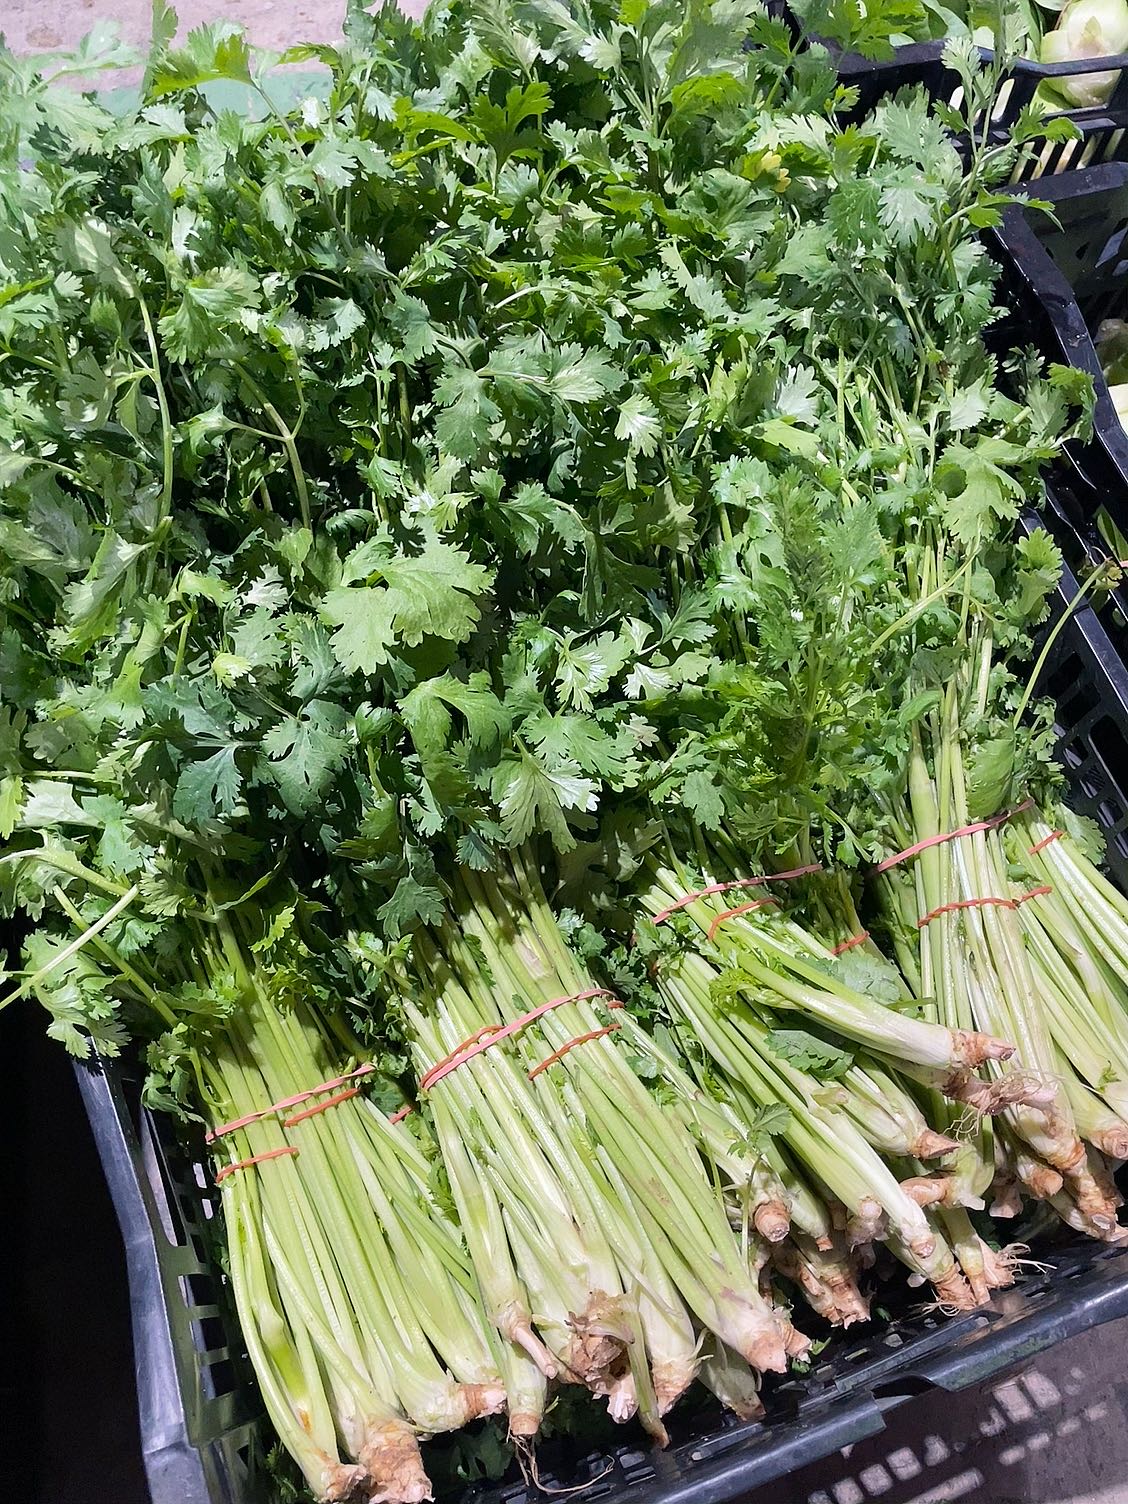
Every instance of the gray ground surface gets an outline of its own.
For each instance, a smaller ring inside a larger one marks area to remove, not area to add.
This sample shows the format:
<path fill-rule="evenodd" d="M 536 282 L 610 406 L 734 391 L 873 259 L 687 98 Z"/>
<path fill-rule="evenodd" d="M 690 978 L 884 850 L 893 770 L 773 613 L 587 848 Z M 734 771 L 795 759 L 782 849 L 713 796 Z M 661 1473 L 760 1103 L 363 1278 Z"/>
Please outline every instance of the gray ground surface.
<path fill-rule="evenodd" d="M 1055 1349 L 1018 1377 L 957 1396 L 928 1393 L 898 1408 L 884 1434 L 755 1493 L 745 1504 L 862 1504 L 871 1499 L 887 1504 L 940 1504 L 965 1498 L 978 1504 L 1128 1504 L 1128 1387 L 1124 1372 L 1128 1322 L 1119 1322 Z M 71 47 L 100 15 L 112 14 L 127 39 L 143 47 L 149 28 L 149 0 L 0 0 L 0 30 L 14 49 L 31 52 Z M 344 0 L 180 0 L 177 9 L 184 29 L 222 15 L 242 22 L 257 45 L 278 50 L 299 40 L 331 38 L 339 32 Z M 72 1490 L 64 1477 L 55 1476 L 50 1491 L 51 1504 L 91 1504 L 90 1480 Z M 131 1374 L 89 1376 L 100 1388 L 115 1380 L 132 1385 Z M 421 0 L 405 0 L 405 8 L 417 14 Z M 113 1504 L 143 1504 L 137 1500 L 118 1497 Z"/>
<path fill-rule="evenodd" d="M 149 33 L 151 0 L 0 0 L 0 28 L 13 50 L 32 52 L 70 47 L 101 17 L 110 16 L 119 22 L 124 37 L 142 47 Z M 177 0 L 175 7 L 184 30 L 221 16 L 242 22 L 254 43 L 266 48 L 280 50 L 297 41 L 329 39 L 339 33 L 345 0 Z M 424 7 L 420 0 L 406 0 L 404 8 L 415 15 Z"/>
<path fill-rule="evenodd" d="M 1128 1386 L 1124 1383 L 1123 1362 L 1128 1326 L 1123 1320 L 1054 1348 L 1025 1370 L 1002 1381 L 956 1395 L 933 1392 L 905 1403 L 889 1415 L 885 1432 L 749 1496 L 743 1504 L 941 1504 L 963 1499 L 972 1504 L 1124 1504 L 1128 1497 Z"/>

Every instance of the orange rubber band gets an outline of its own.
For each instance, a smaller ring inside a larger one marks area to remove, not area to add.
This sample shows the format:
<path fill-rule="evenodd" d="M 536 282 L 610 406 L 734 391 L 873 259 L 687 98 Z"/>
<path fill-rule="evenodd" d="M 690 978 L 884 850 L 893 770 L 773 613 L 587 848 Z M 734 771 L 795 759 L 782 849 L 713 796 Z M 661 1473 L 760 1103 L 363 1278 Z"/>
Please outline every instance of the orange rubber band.
<path fill-rule="evenodd" d="M 551 999 L 503 1026 L 488 1026 L 466 1041 L 449 1055 L 428 1069 L 419 1082 L 419 1090 L 428 1090 L 451 1071 L 517 1032 L 531 1022 L 557 1007 L 598 997 L 612 997 L 608 989 L 592 988 L 577 993 Z M 488 1032 L 488 1037 L 481 1037 Z"/>
<path fill-rule="evenodd" d="M 932 847 L 962 837 L 993 829 L 1032 807 L 1034 802 L 1031 797 L 1012 809 L 990 819 L 969 824 L 948 832 L 926 838 L 885 859 L 872 869 L 876 875 L 911 858 Z"/>
<path fill-rule="evenodd" d="M 1062 838 L 1065 834 L 1065 830 L 1055 829 L 1048 835 L 1033 845 L 1028 849 L 1030 854 L 1036 854 L 1049 844 L 1058 839 Z"/>
<path fill-rule="evenodd" d="M 720 925 L 728 919 L 742 915 L 768 905 L 778 905 L 778 900 L 770 897 L 749 902 L 729 909 L 716 916 L 711 923 L 707 932 L 707 939 L 711 941 Z"/>
<path fill-rule="evenodd" d="M 215 1181 L 218 1185 L 226 1178 L 238 1171 L 249 1168 L 262 1162 L 275 1159 L 284 1156 L 297 1156 L 299 1151 L 295 1146 L 275 1148 L 255 1155 L 243 1160 L 223 1166 L 215 1175 Z"/>
<path fill-rule="evenodd" d="M 412 1113 L 413 1107 L 409 1104 L 403 1107 L 389 1117 L 388 1120 L 391 1124 L 397 1124 L 403 1120 Z"/>
<path fill-rule="evenodd" d="M 847 939 L 832 948 L 830 953 L 835 956 L 840 955 L 853 948 L 867 942 L 871 937 L 869 931 L 863 931 L 858 934 Z"/>
<path fill-rule="evenodd" d="M 282 1126 L 287 1127 L 322 1113 L 335 1106 L 358 1095 L 361 1088 L 353 1087 L 341 1092 L 316 1105 L 284 1119 Z"/>
<path fill-rule="evenodd" d="M 778 873 L 766 874 L 714 884 L 688 894 L 655 915 L 653 921 L 655 925 L 662 923 L 675 913 L 700 899 L 737 889 L 761 885 L 767 882 L 788 880 L 823 870 L 821 863 L 815 863 Z"/>
<path fill-rule="evenodd" d="M 279 1112 L 298 1106 L 316 1096 L 335 1090 L 350 1081 L 374 1073 L 376 1068 L 372 1063 L 365 1063 L 357 1068 L 254 1112 L 223 1124 L 205 1134 L 205 1141 L 210 1143 L 222 1136 L 252 1124 Z"/>
<path fill-rule="evenodd" d="M 923 928 L 934 919 L 949 912 L 980 906 L 996 906 L 1014 910 L 1029 900 L 1052 893 L 1054 889 L 1049 885 L 1042 885 L 1014 898 L 987 896 L 956 901 L 939 907 L 917 921 L 917 928 Z"/>
<path fill-rule="evenodd" d="M 427 1078 L 462 1054 L 466 1049 L 500 1030 L 504 1026 L 499 1024 L 493 1024 L 485 1026 L 462 1042 L 453 1050 L 429 1068 L 420 1084 L 423 1085 Z"/>
<path fill-rule="evenodd" d="M 581 1044 L 607 1035 L 616 1031 L 621 1027 L 617 1021 L 608 1025 L 580 1035 L 567 1042 L 552 1054 L 528 1071 L 528 1079 L 532 1080 L 562 1058 L 570 1051 Z"/>

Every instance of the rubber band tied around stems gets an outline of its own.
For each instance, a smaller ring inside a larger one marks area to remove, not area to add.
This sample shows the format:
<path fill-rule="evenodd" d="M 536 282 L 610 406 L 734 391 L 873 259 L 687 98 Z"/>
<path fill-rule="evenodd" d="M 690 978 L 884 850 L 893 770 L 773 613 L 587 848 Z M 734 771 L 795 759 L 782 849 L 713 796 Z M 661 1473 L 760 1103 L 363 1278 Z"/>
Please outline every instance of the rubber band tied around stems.
<path fill-rule="evenodd" d="M 1031 797 L 1015 807 L 987 820 L 973 822 L 951 831 L 926 838 L 885 859 L 872 869 L 875 874 L 879 874 L 911 858 L 932 847 L 960 838 L 996 828 L 1020 813 L 1032 808 L 1034 802 Z"/>
<path fill-rule="evenodd" d="M 322 1113 L 337 1105 L 358 1095 L 361 1088 L 353 1087 L 344 1090 L 318 1104 L 283 1119 L 283 1127 L 290 1127 L 299 1122 Z"/>
<path fill-rule="evenodd" d="M 1036 854 L 1053 842 L 1064 837 L 1066 831 L 1059 829 L 1054 829 L 1046 836 L 1027 849 L 1030 855 Z"/>
<path fill-rule="evenodd" d="M 272 1115 L 300 1105 L 314 1097 L 335 1090 L 351 1081 L 374 1073 L 376 1068 L 372 1063 L 365 1063 L 357 1068 L 272 1104 L 267 1107 L 222 1124 L 205 1134 L 205 1141 L 210 1143 L 222 1136 L 262 1120 Z"/>
<path fill-rule="evenodd" d="M 1054 891 L 1051 885 L 1041 885 L 1013 898 L 997 896 L 986 896 L 955 901 L 936 908 L 917 921 L 918 929 L 924 927 L 934 919 L 947 913 L 975 907 L 994 906 L 1014 910 L 1024 903 L 1038 897 L 1048 895 Z"/>
<path fill-rule="evenodd" d="M 815 863 L 778 873 L 765 874 L 713 884 L 690 893 L 658 912 L 652 921 L 655 925 L 663 923 L 675 913 L 700 899 L 734 890 L 757 886 L 770 882 L 789 880 L 821 871 L 823 864 Z"/>
<path fill-rule="evenodd" d="M 711 941 L 720 925 L 728 920 L 769 905 L 778 905 L 778 900 L 768 897 L 739 905 L 724 911 L 713 919 L 707 932 L 707 939 Z"/>
<path fill-rule="evenodd" d="M 498 1032 L 504 1026 L 500 1024 L 491 1024 L 483 1027 L 463 1041 L 444 1057 L 429 1068 L 420 1082 L 420 1086 L 424 1087 L 429 1076 L 454 1060 L 470 1047 Z"/>
<path fill-rule="evenodd" d="M 579 1045 L 610 1034 L 618 1030 L 621 1026 L 617 1021 L 606 1026 L 589 1031 L 574 1038 L 566 1043 L 527 1072 L 528 1078 L 531 1081 Z"/>
<path fill-rule="evenodd" d="M 871 937 L 869 931 L 863 931 L 843 941 L 831 948 L 830 952 L 833 956 L 838 956 L 854 948 L 867 942 Z"/>
<path fill-rule="evenodd" d="M 591 988 L 580 992 L 551 999 L 504 1025 L 487 1025 L 427 1070 L 419 1082 L 419 1090 L 428 1090 L 456 1068 L 521 1030 L 528 1024 L 557 1007 L 600 997 L 614 997 L 607 988 Z M 613 1000 L 607 1007 L 623 1007 L 621 1003 Z"/>
<path fill-rule="evenodd" d="M 220 1168 L 215 1175 L 215 1180 L 218 1184 L 235 1173 L 263 1162 L 285 1156 L 296 1157 L 300 1151 L 295 1147 L 289 1146 L 275 1148 L 252 1156 L 240 1161 L 228 1164 Z"/>
<path fill-rule="evenodd" d="M 348 1072 L 239 1118 L 222 1124 L 206 1133 L 204 1142 L 211 1143 L 225 1135 L 301 1104 L 328 1091 L 334 1091 L 348 1082 L 374 1073 L 377 1069 L 372 1063 L 366 1063 Z M 283 1125 L 287 1126 L 318 1114 L 359 1094 L 359 1087 L 337 1093 L 330 1101 L 284 1119 Z M 390 1123 L 397 1124 L 412 1112 L 412 1106 L 408 1104 L 387 1117 Z"/>

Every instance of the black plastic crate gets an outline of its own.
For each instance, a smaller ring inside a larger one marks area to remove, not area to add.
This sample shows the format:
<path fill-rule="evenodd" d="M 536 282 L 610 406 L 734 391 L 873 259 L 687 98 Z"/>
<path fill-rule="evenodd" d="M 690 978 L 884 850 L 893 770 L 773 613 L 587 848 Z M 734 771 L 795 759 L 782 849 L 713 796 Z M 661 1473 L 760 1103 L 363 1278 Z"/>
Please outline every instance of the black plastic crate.
<path fill-rule="evenodd" d="M 1106 595 L 1091 603 L 1075 606 L 1080 586 L 1072 564 L 1086 564 L 1087 554 L 1080 536 L 1072 532 L 1056 485 L 1048 493 L 1048 516 L 1026 515 L 1024 526 L 1048 525 L 1066 554 L 1067 566 L 1053 601 L 1047 632 L 1053 632 L 1065 614 L 1067 619 L 1054 639 L 1036 687 L 1038 694 L 1056 702 L 1057 753 L 1067 773 L 1067 799 L 1072 808 L 1096 821 L 1104 834 L 1107 870 L 1121 888 L 1128 890 L 1128 663 L 1113 638 L 1118 619 L 1115 602 Z"/>
<path fill-rule="evenodd" d="M 1128 436 L 1115 409 L 1096 352 L 1093 338 L 1102 319 L 1128 317 L 1128 161 L 1110 161 L 1087 169 L 1046 178 L 1019 189 L 1050 205 L 1051 213 L 1017 204 L 1004 212 L 1002 225 L 993 233 L 1001 253 L 1004 299 L 1014 311 L 1011 327 L 1003 331 L 1003 343 L 1019 338 L 1036 345 L 1048 358 L 1066 363 L 1090 375 L 1096 388 L 1093 441 L 1071 446 L 1054 491 L 1056 505 L 1093 550 L 1092 560 L 1101 557 L 1094 522 L 1103 507 L 1120 530 L 1128 535 Z"/>
<path fill-rule="evenodd" d="M 1012 177 L 1012 183 L 1030 182 L 1111 162 L 1128 160 L 1128 101 L 1123 106 L 1071 112 L 1070 117 L 1076 129 L 1076 135 L 1062 141 L 1035 141 L 1024 147 Z"/>
<path fill-rule="evenodd" d="M 1103 58 L 1048 64 L 1022 58 L 1013 60 L 1000 92 L 992 118 L 992 126 L 1000 136 L 1016 121 L 1022 109 L 1032 101 L 1039 86 L 1056 78 L 1076 78 L 1117 70 L 1121 75 L 1107 102 L 1095 107 L 1070 106 L 1065 100 L 1047 111 L 1049 118 L 1066 117 L 1081 127 L 1106 116 L 1115 121 L 1128 119 L 1128 53 Z M 943 64 L 944 42 L 911 43 L 896 49 L 892 60 L 878 61 L 839 51 L 834 54 L 840 81 L 860 89 L 860 106 L 868 109 L 881 97 L 908 84 L 924 84 L 931 96 L 958 105 L 962 98 L 959 76 Z M 983 64 L 991 63 L 993 55 L 988 49 L 979 49 Z"/>
<path fill-rule="evenodd" d="M 825 47 L 832 58 L 841 82 L 859 90 L 858 113 L 869 111 L 881 98 L 903 87 L 922 84 L 932 97 L 958 106 L 963 98 L 960 77 L 943 63 L 944 41 L 910 42 L 895 48 L 890 59 L 872 59 L 846 50 L 818 34 L 817 22 L 805 25 L 797 19 L 794 9 L 785 5 L 781 8 L 797 38 Z M 992 115 L 992 126 L 1001 137 L 1017 119 L 1022 109 L 1031 102 L 1040 86 L 1061 78 L 1085 78 L 1096 74 L 1116 71 L 1121 74 L 1106 103 L 1095 107 L 1072 106 L 1062 98 L 1060 107 L 1049 110 L 1051 116 L 1064 116 L 1082 126 L 1105 116 L 1128 124 L 1128 52 L 1114 55 L 1049 64 L 1026 58 L 1014 59 Z M 991 50 L 979 47 L 979 55 L 985 66 L 994 60 Z"/>
<path fill-rule="evenodd" d="M 264 1422 L 249 1363 L 216 1255 L 221 1243 L 214 1221 L 219 1204 L 205 1154 L 186 1148 L 172 1119 L 140 1109 L 124 1067 L 102 1061 L 96 1065 L 75 1064 L 79 1086 L 122 1233 L 125 1248 L 143 1458 L 153 1504 L 249 1504 L 262 1496 L 258 1487 Z"/>
<path fill-rule="evenodd" d="M 950 1320 L 925 1311 L 899 1280 L 886 1299 L 894 1318 L 875 1322 L 861 1334 L 836 1332 L 809 1372 L 766 1382 L 766 1420 L 743 1424 L 713 1408 L 669 1416 L 673 1446 L 658 1453 L 631 1427 L 613 1451 L 576 1455 L 574 1444 L 547 1443 L 537 1461 L 547 1489 L 582 1489 L 581 1499 L 635 1504 L 719 1504 L 880 1431 L 897 1405 L 929 1388 L 957 1390 L 981 1383 L 1068 1337 L 1128 1313 L 1128 1252 L 1066 1235 L 1039 1254 L 1053 1262 L 1053 1273 L 1026 1279 L 978 1311 Z M 78 1067 L 81 1088 L 123 1232 L 130 1285 L 143 1448 L 153 1504 L 267 1504 L 260 1463 L 269 1436 L 213 1251 L 216 1197 L 202 1147 L 186 1150 L 171 1119 L 141 1110 L 119 1066 Z M 1108 838 L 1108 869 L 1128 887 L 1128 673 L 1092 606 L 1069 615 L 1047 658 L 1039 688 L 1057 700 L 1060 752 L 1069 776 L 1070 803 L 1100 823 Z M 519 1504 L 543 1496 L 520 1482 L 466 1489 L 465 1504 Z M 1076 581 L 1068 575 L 1055 597 L 1052 625 L 1076 594 Z"/>
<path fill-rule="evenodd" d="M 1052 1247 L 1053 1274 L 1028 1279 L 978 1311 L 950 1320 L 915 1308 L 903 1288 L 894 1320 L 876 1322 L 861 1335 L 836 1333 L 809 1374 L 767 1381 L 765 1421 L 743 1424 L 713 1408 L 670 1416 L 671 1448 L 658 1453 L 628 1427 L 614 1450 L 575 1456 L 574 1446 L 547 1444 L 537 1462 L 545 1488 L 635 1504 L 718 1504 L 881 1431 L 894 1408 L 928 1388 L 955 1391 L 979 1384 L 1071 1336 L 1128 1313 L 1128 1252 L 1064 1235 Z M 171 1121 L 139 1108 L 135 1086 L 119 1066 L 78 1067 L 81 1089 L 124 1236 L 130 1286 L 143 1448 L 153 1504 L 271 1504 L 260 1462 L 271 1441 L 214 1253 L 213 1222 L 217 1204 L 203 1147 L 184 1148 Z M 1050 625 L 1068 614 L 1046 660 L 1039 688 L 1057 701 L 1060 755 L 1069 775 L 1070 802 L 1105 830 L 1109 871 L 1128 889 L 1128 669 L 1109 636 L 1120 627 L 1107 602 L 1066 613 L 1078 582 L 1068 573 L 1056 595 Z M 1000 235 L 1008 284 L 1023 330 L 1049 353 L 1094 371 L 1096 358 L 1065 271 L 1057 272 L 1045 242 L 1049 220 L 1035 231 L 1025 211 L 1014 210 Z M 1128 443 L 1113 413 L 1112 445 L 1088 445 L 1054 481 L 1048 519 L 1078 570 L 1101 557 L 1091 522 L 1099 497 L 1128 496 Z M 941 43 L 906 46 L 888 63 L 837 53 L 839 77 L 859 88 L 861 109 L 903 86 L 923 85 L 932 97 L 958 103 L 959 80 L 943 64 Z M 1126 72 L 1109 106 L 1097 111 L 1068 111 L 1083 137 L 1027 154 L 1020 176 L 1059 172 L 1077 162 L 1128 156 L 1128 78 Z M 1038 197 L 1053 198 L 1075 229 L 1068 275 L 1078 276 L 1091 245 L 1078 238 L 1083 211 L 1099 219 L 1097 198 L 1081 206 L 1082 184 L 1108 205 L 1123 188 L 1128 216 L 1128 166 L 1115 165 L 1104 178 L 1088 173 L 1037 185 Z M 1020 61 L 1002 94 L 993 125 L 1004 130 L 1046 75 L 1128 65 L 1125 57 L 1052 67 Z M 521 1481 L 465 1489 L 465 1504 L 518 1504 L 542 1496 Z"/>
<path fill-rule="evenodd" d="M 1108 101 L 1097 107 L 1070 107 L 1062 100 L 1060 108 L 1047 110 L 1047 119 L 1066 118 L 1075 126 L 1076 134 L 1060 142 L 1037 137 L 1023 147 L 1011 181 L 1019 182 L 1128 157 L 1128 53 L 1050 65 L 1027 59 L 1014 60 L 1001 86 L 994 107 L 988 133 L 990 141 L 1004 143 L 1024 107 L 1032 102 L 1039 86 L 1056 77 L 1080 77 L 1116 69 L 1121 75 Z M 963 86 L 958 74 L 944 64 L 944 41 L 912 43 L 895 48 L 892 58 L 876 60 L 849 52 L 817 36 L 817 28 L 806 31 L 785 4 L 779 12 L 789 23 L 796 39 L 827 48 L 842 84 L 857 91 L 857 99 L 846 118 L 861 119 L 885 97 L 907 87 L 923 87 L 931 99 L 959 109 L 963 102 Z M 994 59 L 990 50 L 977 49 L 984 67 Z"/>

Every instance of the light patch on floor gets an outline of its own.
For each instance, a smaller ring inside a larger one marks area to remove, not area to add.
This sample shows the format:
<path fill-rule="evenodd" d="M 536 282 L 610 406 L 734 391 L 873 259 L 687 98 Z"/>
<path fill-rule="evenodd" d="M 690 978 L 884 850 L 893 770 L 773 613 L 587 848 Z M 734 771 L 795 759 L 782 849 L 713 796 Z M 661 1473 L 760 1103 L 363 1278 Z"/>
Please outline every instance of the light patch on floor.
<path fill-rule="evenodd" d="M 111 18 L 119 24 L 123 38 L 142 49 L 150 36 L 151 0 L 31 0 L 0 0 L 0 29 L 9 47 L 18 52 L 58 51 L 72 48 L 100 19 Z M 344 0 L 179 0 L 174 4 L 183 32 L 220 17 L 242 23 L 254 44 L 272 50 L 280 50 L 299 41 L 330 41 L 339 37 L 345 8 Z M 420 14 L 424 8 L 423 0 L 404 0 L 403 7 L 409 14 Z"/>

